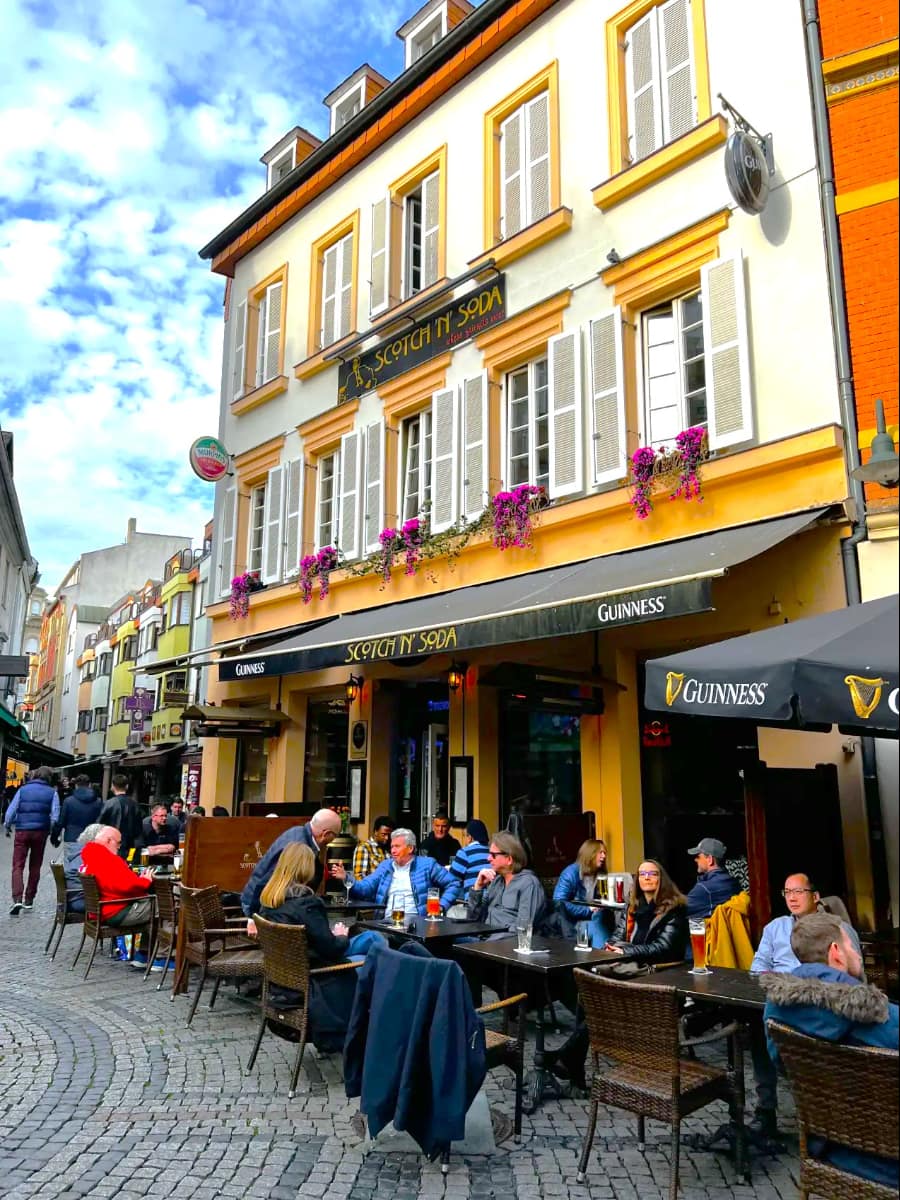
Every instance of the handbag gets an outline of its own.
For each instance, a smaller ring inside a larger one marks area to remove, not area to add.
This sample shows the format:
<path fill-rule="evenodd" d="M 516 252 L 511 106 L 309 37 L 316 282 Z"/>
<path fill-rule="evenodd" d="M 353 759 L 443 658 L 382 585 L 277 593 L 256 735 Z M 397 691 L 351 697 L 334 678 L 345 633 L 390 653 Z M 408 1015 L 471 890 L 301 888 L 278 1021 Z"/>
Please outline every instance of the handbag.
<path fill-rule="evenodd" d="M 641 964 L 631 959 L 620 963 L 600 964 L 591 968 L 594 974 L 609 974 L 615 978 L 633 978 L 649 974 L 654 970 L 653 966 L 649 964 Z"/>

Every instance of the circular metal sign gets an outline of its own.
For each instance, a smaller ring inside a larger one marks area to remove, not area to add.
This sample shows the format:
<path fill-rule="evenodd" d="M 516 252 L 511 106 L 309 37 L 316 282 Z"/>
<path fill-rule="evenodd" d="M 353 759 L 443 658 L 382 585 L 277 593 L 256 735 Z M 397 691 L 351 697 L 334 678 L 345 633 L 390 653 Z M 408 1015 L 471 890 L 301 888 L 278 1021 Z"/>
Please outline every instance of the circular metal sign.
<path fill-rule="evenodd" d="M 230 456 L 224 445 L 216 437 L 206 436 L 195 440 L 190 448 L 189 456 L 191 467 L 197 476 L 207 482 L 216 482 L 226 474 L 230 461 Z"/>
<path fill-rule="evenodd" d="M 738 130 L 729 135 L 725 153 L 725 172 L 729 189 L 735 201 L 743 211 L 753 215 L 759 214 L 764 210 L 769 194 L 769 173 L 765 157 L 759 143 L 746 132 Z"/>

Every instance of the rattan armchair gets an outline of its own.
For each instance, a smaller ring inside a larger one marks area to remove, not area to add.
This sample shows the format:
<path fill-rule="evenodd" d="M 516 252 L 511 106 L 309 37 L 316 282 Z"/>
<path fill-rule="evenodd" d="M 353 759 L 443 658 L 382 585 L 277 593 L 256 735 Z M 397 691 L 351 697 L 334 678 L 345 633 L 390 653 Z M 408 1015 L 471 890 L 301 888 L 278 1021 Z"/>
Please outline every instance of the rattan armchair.
<path fill-rule="evenodd" d="M 63 863 L 51 863 L 51 870 L 56 890 L 56 902 L 53 921 L 44 949 L 44 954 L 48 952 L 54 937 L 58 930 L 56 942 L 50 955 L 50 962 L 54 959 L 59 948 L 64 929 L 67 925 L 84 924 L 84 912 L 73 912 L 68 908 L 70 897 L 83 895 L 82 890 L 68 889 Z"/>
<path fill-rule="evenodd" d="M 737 1168 L 740 1175 L 745 1157 L 743 1121 L 743 1056 L 734 1055 L 734 1065 L 728 1071 L 683 1057 L 680 1035 L 678 991 L 671 986 L 637 984 L 576 969 L 574 974 L 589 1033 L 595 1068 L 591 1089 L 589 1125 L 576 1178 L 583 1183 L 592 1146 L 600 1103 L 625 1109 L 638 1115 L 638 1140 L 643 1143 L 646 1117 L 672 1125 L 669 1200 L 677 1197 L 679 1167 L 681 1119 L 716 1100 L 728 1101 L 737 1127 Z M 716 1040 L 735 1032 L 729 1028 L 699 1041 Z M 599 1065 L 600 1056 L 612 1064 L 604 1068 Z"/>
<path fill-rule="evenodd" d="M 358 968 L 362 962 L 344 962 L 324 967 L 310 968 L 306 932 L 304 926 L 281 924 L 268 921 L 256 915 L 254 919 L 263 959 L 263 983 L 260 1027 L 247 1067 L 248 1074 L 253 1070 L 268 1020 L 287 1027 L 300 1036 L 292 1073 L 289 1094 L 291 1100 L 295 1095 L 303 1058 L 309 1034 L 309 1001 L 312 982 L 317 978 L 323 978 Z M 275 1007 L 270 1000 L 269 988 L 273 985 L 298 993 L 299 1001 L 296 1007 L 285 1009 Z"/>
<path fill-rule="evenodd" d="M 809 1137 L 820 1137 L 846 1148 L 898 1161 L 898 1122 L 900 1118 L 898 1063 L 898 1051 L 848 1045 L 811 1037 L 774 1020 L 767 1022 L 791 1085 L 798 1118 L 800 1146 L 800 1193 L 802 1200 L 810 1193 L 835 1200 L 897 1200 L 897 1188 L 873 1182 L 811 1155 Z"/>
<path fill-rule="evenodd" d="M 489 1070 L 502 1065 L 509 1067 L 513 1072 L 515 1079 L 514 1137 L 516 1143 L 520 1142 L 521 1134 L 524 1082 L 524 1050 L 528 993 L 521 993 L 481 1007 L 476 1010 L 482 1016 L 491 1013 L 502 1012 L 502 1026 L 500 1030 L 485 1028 L 487 1066 Z M 515 1034 L 510 1033 L 509 1022 L 510 1014 L 517 1009 Z"/>
<path fill-rule="evenodd" d="M 181 906 L 184 917 L 185 942 L 182 948 L 182 962 L 173 984 L 172 1001 L 182 982 L 187 986 L 191 966 L 200 966 L 201 977 L 190 1008 L 186 1024 L 191 1024 L 207 977 L 215 980 L 208 1007 L 213 1008 L 221 981 L 225 979 L 233 981 L 262 978 L 262 953 L 251 939 L 241 932 L 240 925 L 246 926 L 246 919 L 226 918 L 217 889 L 210 887 L 197 890 L 181 888 Z"/>
<path fill-rule="evenodd" d="M 155 903 L 151 892 L 144 897 L 112 898 L 102 901 L 96 877 L 85 873 L 81 877 L 85 903 L 85 911 L 82 929 L 82 939 L 70 969 L 74 969 L 83 948 L 86 938 L 90 937 L 93 943 L 89 960 L 84 975 L 86 980 L 92 967 L 99 943 L 106 938 L 114 938 L 126 934 L 132 935 L 132 942 L 129 956 L 132 960 L 137 934 L 147 935 L 148 942 L 152 942 L 155 919 Z M 152 905 L 151 914 L 147 921 L 137 925 L 119 926 L 111 924 L 103 918 L 104 911 L 111 906 L 120 907 L 125 903 L 144 898 L 150 899 Z"/>
<path fill-rule="evenodd" d="M 176 901 L 173 880 L 158 876 L 154 878 L 153 891 L 156 898 L 157 918 L 153 943 L 148 954 L 147 965 L 143 978 L 145 980 L 151 972 L 156 958 L 165 953 L 165 960 L 162 976 L 156 990 L 161 990 L 165 982 L 166 974 L 175 952 L 178 920 L 178 905 Z"/>

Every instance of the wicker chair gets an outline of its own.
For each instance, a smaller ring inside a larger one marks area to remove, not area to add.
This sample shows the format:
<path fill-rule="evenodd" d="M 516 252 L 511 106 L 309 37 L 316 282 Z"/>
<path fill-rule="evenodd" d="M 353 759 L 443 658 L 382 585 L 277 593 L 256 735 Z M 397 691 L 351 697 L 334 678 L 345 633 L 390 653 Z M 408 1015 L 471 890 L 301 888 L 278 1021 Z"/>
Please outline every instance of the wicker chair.
<path fill-rule="evenodd" d="M 319 968 L 310 968 L 306 932 L 304 926 L 280 924 L 268 921 L 256 915 L 254 919 L 263 959 L 263 985 L 259 1031 L 247 1067 L 248 1074 L 253 1069 L 268 1020 L 287 1027 L 299 1034 L 299 1042 L 291 1079 L 289 1098 L 294 1098 L 308 1036 L 309 999 L 312 980 L 355 969 L 360 966 L 362 962 L 346 962 Z M 269 1000 L 269 988 L 272 984 L 298 992 L 301 998 L 297 1007 L 286 1010 L 274 1007 Z"/>
<path fill-rule="evenodd" d="M 226 918 L 217 889 L 210 887 L 197 890 L 181 889 L 181 905 L 184 916 L 185 943 L 182 949 L 182 964 L 173 983 L 172 1001 L 183 981 L 187 986 L 191 965 L 201 967 L 201 977 L 188 1014 L 187 1025 L 193 1019 L 205 981 L 209 977 L 215 980 L 208 1007 L 213 1008 L 221 981 L 225 979 L 236 981 L 261 978 L 263 973 L 262 953 L 251 939 L 241 934 L 238 926 L 239 918 Z"/>
<path fill-rule="evenodd" d="M 528 994 L 522 993 L 476 1009 L 480 1015 L 501 1011 L 503 1015 L 501 1031 L 485 1028 L 487 1066 L 489 1070 L 502 1065 L 509 1067 L 513 1072 L 515 1080 L 514 1141 L 519 1144 L 521 1135 L 524 1083 L 524 1050 Z M 516 1033 L 511 1035 L 509 1029 L 510 1013 L 517 1008 Z"/>
<path fill-rule="evenodd" d="M 153 892 L 156 898 L 157 916 L 154 941 L 148 955 L 147 966 L 143 979 L 147 979 L 158 956 L 165 953 L 165 962 L 162 975 L 156 990 L 161 990 L 165 982 L 167 972 L 175 951 L 178 920 L 178 908 L 172 880 L 157 876 L 154 880 Z"/>
<path fill-rule="evenodd" d="M 809 1192 L 834 1200 L 896 1200 L 897 1189 L 867 1180 L 810 1155 L 808 1146 L 811 1135 L 865 1153 L 898 1161 L 898 1120 L 900 1116 L 898 1101 L 898 1053 L 891 1050 L 853 1046 L 811 1037 L 773 1020 L 767 1025 L 790 1081 L 796 1106 L 800 1141 L 800 1195 L 805 1200 Z"/>
<path fill-rule="evenodd" d="M 51 863 L 51 871 L 56 889 L 56 903 L 53 921 L 44 949 L 45 955 L 49 950 L 55 934 L 58 930 L 56 942 L 50 955 L 50 962 L 54 959 L 59 948 L 64 929 L 68 925 L 83 925 L 85 912 L 71 912 L 68 907 L 69 897 L 84 893 L 68 888 L 63 863 Z"/>
<path fill-rule="evenodd" d="M 625 1109 L 638 1115 L 638 1140 L 643 1143 L 646 1117 L 672 1125 L 669 1200 L 677 1197 L 680 1147 L 680 1122 L 685 1116 L 719 1099 L 730 1103 L 737 1127 L 737 1169 L 740 1176 L 746 1156 L 743 1121 L 743 1066 L 741 1053 L 734 1056 L 734 1067 L 727 1071 L 682 1056 L 679 1038 L 679 1000 L 677 990 L 671 986 L 637 984 L 576 969 L 574 974 L 589 1033 L 595 1068 L 588 1128 L 576 1180 L 583 1183 L 595 1132 L 600 1103 Z M 718 1040 L 736 1033 L 738 1026 L 730 1026 L 693 1043 Z M 599 1055 L 612 1062 L 605 1070 L 598 1066 Z"/>
<path fill-rule="evenodd" d="M 146 898 L 151 900 L 153 907 L 150 916 L 147 921 L 137 925 L 122 926 L 112 925 L 103 920 L 103 911 L 112 905 L 120 906 L 125 902 L 143 897 L 101 899 L 96 877 L 85 873 L 81 877 L 85 903 L 85 911 L 82 929 L 82 938 L 71 969 L 75 967 L 87 937 L 91 937 L 93 942 L 90 957 L 84 975 L 84 980 L 88 977 L 100 941 L 108 937 L 113 939 L 126 933 L 132 935 L 132 944 L 129 958 L 133 958 L 136 934 L 147 935 L 148 941 L 152 941 L 155 918 L 155 905 L 152 893 L 148 892 Z"/>

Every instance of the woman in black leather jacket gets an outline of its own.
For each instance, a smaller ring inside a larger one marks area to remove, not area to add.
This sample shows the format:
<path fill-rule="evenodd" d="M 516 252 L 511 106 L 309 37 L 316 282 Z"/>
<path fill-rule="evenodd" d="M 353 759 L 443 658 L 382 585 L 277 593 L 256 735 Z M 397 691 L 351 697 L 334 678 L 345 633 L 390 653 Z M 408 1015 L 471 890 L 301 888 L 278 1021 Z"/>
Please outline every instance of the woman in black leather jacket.
<path fill-rule="evenodd" d="M 636 874 L 628 908 L 620 913 L 614 936 L 605 948 L 622 956 L 643 963 L 676 963 L 684 960 L 689 938 L 689 930 L 685 897 L 678 889 L 660 863 L 648 859 L 641 863 Z"/>

